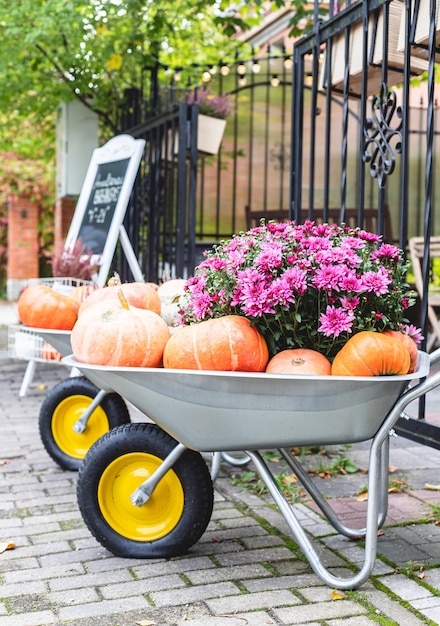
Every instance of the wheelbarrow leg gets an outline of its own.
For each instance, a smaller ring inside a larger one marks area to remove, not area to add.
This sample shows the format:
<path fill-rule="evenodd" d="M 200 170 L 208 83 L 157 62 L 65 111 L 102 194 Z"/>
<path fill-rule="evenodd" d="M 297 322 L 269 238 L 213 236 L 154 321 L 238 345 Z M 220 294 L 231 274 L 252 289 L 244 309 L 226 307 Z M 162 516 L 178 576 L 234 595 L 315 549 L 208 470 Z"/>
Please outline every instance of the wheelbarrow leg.
<path fill-rule="evenodd" d="M 279 449 L 279 451 L 289 466 L 296 474 L 303 485 L 328 520 L 337 531 L 347 537 L 352 538 L 358 538 L 366 535 L 366 528 L 357 529 L 353 529 L 344 525 L 338 518 L 333 509 L 304 469 L 301 463 L 297 461 L 289 450 L 285 449 Z M 377 524 L 379 529 L 384 523 L 386 518 L 388 507 L 388 474 L 389 452 L 389 437 L 387 437 L 382 444 L 378 463 L 379 481 L 377 499 L 378 497 L 378 519 Z"/>
<path fill-rule="evenodd" d="M 297 543 L 314 571 L 324 583 L 331 587 L 344 590 L 357 588 L 365 582 L 373 571 L 376 558 L 377 538 L 378 501 L 380 466 L 380 450 L 377 446 L 370 456 L 369 477 L 368 485 L 370 496 L 368 500 L 364 564 L 357 574 L 349 578 L 342 578 L 333 575 L 325 568 L 305 531 L 302 527 L 293 509 L 289 504 L 279 488 L 261 455 L 258 451 L 246 451 L 252 460 L 289 527 Z"/>

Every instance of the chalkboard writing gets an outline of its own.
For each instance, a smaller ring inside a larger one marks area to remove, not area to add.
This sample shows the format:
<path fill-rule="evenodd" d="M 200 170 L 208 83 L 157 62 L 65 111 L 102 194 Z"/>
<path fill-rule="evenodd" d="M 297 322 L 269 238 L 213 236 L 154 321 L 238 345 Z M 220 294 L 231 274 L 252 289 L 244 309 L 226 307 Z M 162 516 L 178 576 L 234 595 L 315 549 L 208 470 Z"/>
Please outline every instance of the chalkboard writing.
<path fill-rule="evenodd" d="M 130 159 L 126 159 L 115 162 L 100 164 L 97 170 L 83 218 L 78 233 L 78 237 L 88 250 L 90 249 L 94 254 L 102 254 L 113 218 L 115 209 L 118 201 Z"/>

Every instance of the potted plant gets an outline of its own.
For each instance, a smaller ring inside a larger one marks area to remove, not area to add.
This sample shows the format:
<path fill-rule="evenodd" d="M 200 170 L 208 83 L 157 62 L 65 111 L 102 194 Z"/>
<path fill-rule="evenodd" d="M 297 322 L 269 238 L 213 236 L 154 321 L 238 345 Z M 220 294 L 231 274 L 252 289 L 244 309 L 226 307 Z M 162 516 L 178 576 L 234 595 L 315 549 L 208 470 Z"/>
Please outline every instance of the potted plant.
<path fill-rule="evenodd" d="M 270 222 L 265 224 L 263 220 L 261 225 L 220 244 L 205 254 L 206 258 L 196 269 L 194 277 L 189 279 L 179 303 L 183 323 L 190 323 L 225 315 L 241 315 L 247 317 L 265 336 L 271 355 L 290 348 L 310 348 L 322 353 L 331 360 L 353 334 L 365 330 L 399 330 L 412 336 L 417 343 L 421 340 L 420 330 L 409 324 L 405 313 L 412 304 L 411 291 L 406 281 L 407 266 L 401 250 L 394 245 L 381 243 L 381 237 L 358 228 L 352 229 L 343 224 L 318 224 L 308 221 L 301 225 L 290 222 Z"/>
<path fill-rule="evenodd" d="M 218 153 L 221 144 L 226 124 L 226 120 L 233 114 L 233 105 L 229 94 L 220 95 L 212 94 L 210 88 L 203 88 L 188 95 L 187 100 L 188 104 L 197 104 L 199 108 L 198 125 L 198 148 L 199 152 L 213 155 Z"/>

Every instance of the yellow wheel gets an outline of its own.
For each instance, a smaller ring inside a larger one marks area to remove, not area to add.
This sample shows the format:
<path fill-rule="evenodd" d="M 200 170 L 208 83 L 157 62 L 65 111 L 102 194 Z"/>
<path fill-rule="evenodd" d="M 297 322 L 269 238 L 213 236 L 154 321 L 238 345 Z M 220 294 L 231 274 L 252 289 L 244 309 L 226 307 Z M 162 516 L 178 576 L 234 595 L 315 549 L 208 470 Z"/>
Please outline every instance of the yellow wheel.
<path fill-rule="evenodd" d="M 117 393 L 107 393 L 89 418 L 84 431 L 80 433 L 75 432 L 74 426 L 90 406 L 95 397 L 100 390 L 83 376 L 66 379 L 57 384 L 48 394 L 42 404 L 39 416 L 39 427 L 41 440 L 50 456 L 64 469 L 77 470 L 87 452 L 97 439 L 114 427 L 131 421 L 125 402 Z"/>
<path fill-rule="evenodd" d="M 98 487 L 98 503 L 104 520 L 118 533 L 128 538 L 137 541 L 154 541 L 168 535 L 178 523 L 182 515 L 184 507 L 184 491 L 179 479 L 173 470 L 168 471 L 160 482 L 147 502 L 143 507 L 137 507 L 131 503 L 130 494 L 160 466 L 162 460 L 153 455 L 139 452 L 133 452 L 119 457 L 109 464 L 103 472 Z"/>
<path fill-rule="evenodd" d="M 213 487 L 209 471 L 201 455 L 197 452 L 186 450 L 159 482 L 147 501 L 141 506 L 134 505 L 129 497 L 156 470 L 178 443 L 155 424 L 145 423 L 127 424 L 111 430 L 96 442 L 87 453 L 79 471 L 77 485 L 78 504 L 84 520 L 90 531 L 100 543 L 115 555 L 130 558 L 167 558 L 185 553 L 201 537 L 211 518 L 213 503 Z"/>

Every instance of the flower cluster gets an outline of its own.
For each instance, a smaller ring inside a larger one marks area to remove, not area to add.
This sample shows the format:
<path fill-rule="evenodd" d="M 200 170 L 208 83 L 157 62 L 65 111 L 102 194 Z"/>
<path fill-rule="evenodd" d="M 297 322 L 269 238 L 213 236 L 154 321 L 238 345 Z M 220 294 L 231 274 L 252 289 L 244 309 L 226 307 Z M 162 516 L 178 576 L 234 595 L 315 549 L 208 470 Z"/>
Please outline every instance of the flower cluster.
<path fill-rule="evenodd" d="M 219 95 L 212 94 L 209 88 L 204 88 L 197 91 L 196 96 L 194 92 L 187 95 L 187 104 L 193 104 L 194 102 L 198 104 L 200 114 L 204 114 L 213 117 L 222 119 L 226 119 L 233 114 L 233 105 L 229 94 Z"/>
<path fill-rule="evenodd" d="M 97 273 L 99 269 L 99 263 L 96 256 L 91 249 L 87 249 L 86 245 L 78 238 L 73 247 L 67 248 L 61 246 L 54 254 L 49 263 L 52 267 L 52 277 L 70 277 L 85 280 L 92 280 L 93 275 Z"/>
<path fill-rule="evenodd" d="M 185 293 L 181 300 L 181 314 L 183 323 L 191 323 L 214 317 L 232 314 L 246 316 L 265 336 L 271 355 L 288 348 L 305 347 L 320 351 L 331 359 L 353 333 L 365 330 L 405 330 L 417 340 L 417 329 L 405 325 L 404 311 L 413 304 L 405 279 L 407 266 L 401 250 L 394 245 L 381 243 L 381 237 L 358 228 L 352 229 L 343 224 L 318 224 L 308 221 L 303 224 L 270 222 L 235 236 L 205 253 L 205 258 L 196 269 L 194 277 L 187 281 Z"/>

